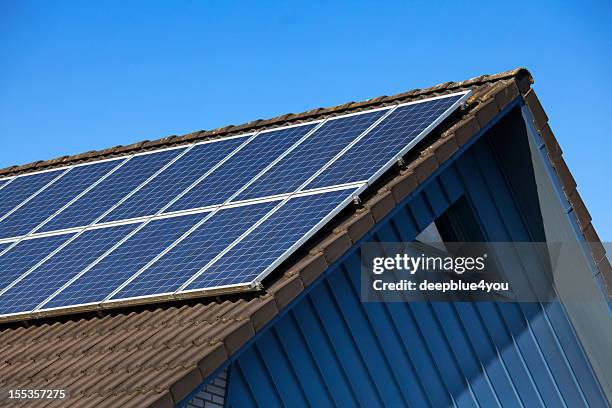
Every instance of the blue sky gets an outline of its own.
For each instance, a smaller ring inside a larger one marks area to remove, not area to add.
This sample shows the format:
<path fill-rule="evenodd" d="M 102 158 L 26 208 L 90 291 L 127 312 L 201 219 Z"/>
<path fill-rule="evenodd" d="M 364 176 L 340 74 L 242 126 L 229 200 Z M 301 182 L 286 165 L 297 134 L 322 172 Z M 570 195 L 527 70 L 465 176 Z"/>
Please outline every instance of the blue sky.
<path fill-rule="evenodd" d="M 612 132 L 610 128 L 612 81 L 612 2 L 517 2 L 497 4 L 473 1 L 469 6 L 452 2 L 335 2 L 289 2 L 153 1 L 59 2 L 0 1 L 0 167 L 205 129 L 408 90 L 523 66 L 529 67 L 536 80 L 535 87 L 543 103 L 602 240 L 612 241 L 612 213 L 609 208 L 612 192 Z"/>

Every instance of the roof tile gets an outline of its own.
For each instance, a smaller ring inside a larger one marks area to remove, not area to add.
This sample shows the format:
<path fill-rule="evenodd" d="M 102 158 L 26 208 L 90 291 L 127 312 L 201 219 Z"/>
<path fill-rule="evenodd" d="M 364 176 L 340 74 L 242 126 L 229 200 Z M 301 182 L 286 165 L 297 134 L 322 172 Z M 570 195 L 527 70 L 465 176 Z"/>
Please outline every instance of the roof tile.
<path fill-rule="evenodd" d="M 369 211 L 359 211 L 345 221 L 338 227 L 337 227 L 335 232 L 346 231 L 348 235 L 350 240 L 353 244 L 360 240 L 375 224 L 374 219 Z"/>
<path fill-rule="evenodd" d="M 206 378 L 226 361 L 228 357 L 226 350 L 222 343 L 216 343 L 218 344 L 211 345 L 205 348 L 202 353 L 200 359 L 197 364 L 201 372 L 202 377 Z"/>
<path fill-rule="evenodd" d="M 588 211 L 580 195 L 577 190 L 574 190 L 568 198 L 571 204 L 581 230 L 584 230 L 592 220 L 591 216 Z"/>
<path fill-rule="evenodd" d="M 340 231 L 333 233 L 333 232 L 327 237 L 311 251 L 311 254 L 321 253 L 325 256 L 326 262 L 330 265 L 334 262 L 351 247 L 352 243 L 348 234 L 344 231 Z"/>
<path fill-rule="evenodd" d="M 399 203 L 411 193 L 415 190 L 418 185 L 418 183 L 415 172 L 412 170 L 402 170 L 400 174 L 390 181 L 385 187 L 390 190 L 393 195 L 395 202 Z"/>
<path fill-rule="evenodd" d="M 413 169 L 416 176 L 417 180 L 420 184 L 424 183 L 435 171 L 439 166 L 438 162 L 435 155 L 431 151 L 426 151 L 421 154 L 421 156 L 408 165 L 407 170 Z"/>
<path fill-rule="evenodd" d="M 185 374 L 184 372 L 180 372 L 176 375 L 174 380 L 169 382 L 173 384 L 170 388 L 172 398 L 175 402 L 179 402 L 187 396 L 194 389 L 201 384 L 204 379 L 202 377 L 199 368 L 195 366 Z"/>
<path fill-rule="evenodd" d="M 393 194 L 389 191 L 384 191 L 376 195 L 369 200 L 365 203 L 364 207 L 371 212 L 373 218 L 376 223 L 380 222 L 381 220 L 395 208 L 396 202 Z"/>
<path fill-rule="evenodd" d="M 563 158 L 559 157 L 557 161 L 552 163 L 553 166 L 557 173 L 559 177 L 564 191 L 567 197 L 571 196 L 576 187 L 576 183 Z"/>
<path fill-rule="evenodd" d="M 474 115 L 468 115 L 463 118 L 455 125 L 447 131 L 447 136 L 454 134 L 458 145 L 460 147 L 467 143 L 473 136 L 479 132 L 480 127 L 476 118 Z"/>
<path fill-rule="evenodd" d="M 287 276 L 298 275 L 302 281 L 303 286 L 307 287 L 327 269 L 328 265 L 323 254 L 321 253 L 317 253 L 313 255 L 311 254 L 304 257 L 291 267 L 286 274 Z"/>
<path fill-rule="evenodd" d="M 475 112 L 476 118 L 478 122 L 479 127 L 482 128 L 488 123 L 499 113 L 499 109 L 495 100 L 496 99 L 490 99 L 483 102 L 476 107 Z"/>
<path fill-rule="evenodd" d="M 270 286 L 267 290 L 274 298 L 277 304 L 278 310 L 281 310 L 286 306 L 300 294 L 304 289 L 303 283 L 298 275 L 287 276 L 285 275 L 280 278 Z"/>
<path fill-rule="evenodd" d="M 448 160 L 454 153 L 458 151 L 459 147 L 454 133 L 448 137 L 442 138 L 433 143 L 429 149 L 434 152 L 435 157 L 437 162 L 439 166 Z"/>
<path fill-rule="evenodd" d="M 539 131 L 548 123 L 548 118 L 534 90 L 530 89 L 524 96 L 524 100 L 525 100 L 531 112 L 534 119 L 534 123 L 537 130 Z"/>
<path fill-rule="evenodd" d="M 254 328 L 249 320 L 244 320 L 240 321 L 236 321 L 225 327 L 218 335 L 217 339 L 223 343 L 229 355 L 233 354 L 249 340 L 254 334 Z"/>
<path fill-rule="evenodd" d="M 598 269 L 603 278 L 603 281 L 608 294 L 608 296 L 612 297 L 612 267 L 607 257 L 604 256 L 598 264 Z"/>

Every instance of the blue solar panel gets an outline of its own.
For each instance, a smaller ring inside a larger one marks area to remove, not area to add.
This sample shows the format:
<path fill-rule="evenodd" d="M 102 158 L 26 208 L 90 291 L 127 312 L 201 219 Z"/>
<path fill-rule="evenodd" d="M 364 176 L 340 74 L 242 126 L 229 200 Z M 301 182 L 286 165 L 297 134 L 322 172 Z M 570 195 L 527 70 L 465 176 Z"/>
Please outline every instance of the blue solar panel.
<path fill-rule="evenodd" d="M 9 179 L 0 179 L 0 189 L 3 189 L 1 188 L 11 180 Z"/>
<path fill-rule="evenodd" d="M 176 211 L 218 204 L 222 203 L 243 186 L 302 137 L 315 127 L 315 123 L 260 134 L 242 150 L 230 159 L 201 183 L 170 207 L 167 212 Z"/>
<path fill-rule="evenodd" d="M 235 200 L 242 200 L 284 193 L 293 192 L 303 183 L 352 141 L 356 138 L 378 119 L 385 114 L 386 110 L 374 111 L 331 120 L 326 123 L 298 147 L 268 171 L 258 180 L 238 196 Z"/>
<path fill-rule="evenodd" d="M 89 225 L 109 209 L 180 153 L 184 149 L 173 149 L 150 154 L 135 156 L 94 188 L 88 192 L 42 227 L 39 231 L 49 231 L 81 226 Z"/>
<path fill-rule="evenodd" d="M 388 163 L 394 161 L 400 151 L 408 146 L 429 126 L 433 123 L 454 104 L 464 96 L 461 94 L 448 97 L 421 102 L 400 107 L 393 112 L 305 188 L 309 189 L 367 180 Z"/>
<path fill-rule="evenodd" d="M 0 298 L 0 314 L 6 314 L 24 312 L 32 310 L 108 250 L 116 243 L 136 228 L 140 224 L 128 224 L 112 227 L 95 229 L 86 231 L 69 243 L 52 257 L 3 294 Z"/>
<path fill-rule="evenodd" d="M 9 184 L 0 190 L 0 217 L 4 216 L 7 213 L 26 199 L 35 193 L 66 170 L 58 170 L 56 171 L 52 171 L 30 175 L 26 175 L 18 177 Z"/>
<path fill-rule="evenodd" d="M 164 250 L 200 220 L 205 217 L 206 213 L 155 220 L 150 222 L 78 279 L 49 301 L 43 308 L 49 308 L 95 302 L 100 302 L 127 279 Z"/>
<path fill-rule="evenodd" d="M 354 189 L 350 189 L 294 198 L 287 202 L 269 218 L 256 228 L 242 241 L 235 246 L 188 286 L 185 290 L 203 289 L 226 285 L 243 284 L 251 282 L 275 263 L 284 260 L 283 255 L 288 255 L 288 251 L 301 240 L 306 238 L 315 226 L 340 210 L 351 199 Z"/>
<path fill-rule="evenodd" d="M 217 142 L 200 144 L 194 147 L 143 188 L 108 214 L 101 222 L 105 222 L 138 217 L 155 214 L 182 192 L 239 146 L 246 141 L 245 137 L 222 140 Z"/>
<path fill-rule="evenodd" d="M 258 204 L 221 210 L 215 214 L 194 231 L 190 236 L 175 247 L 114 296 L 113 299 L 117 299 L 173 292 L 178 288 L 267 213 L 280 202 L 268 202 Z"/>
<path fill-rule="evenodd" d="M 0 238 L 25 235 L 85 190 L 120 163 L 119 159 L 87 165 L 75 167 L 31 200 L 9 216 L 0 222 Z"/>
<path fill-rule="evenodd" d="M 0 257 L 0 289 L 4 289 L 16 279 L 24 273 L 34 266 L 70 238 L 74 234 L 65 234 L 47 237 L 34 239 L 23 240 L 6 253 Z"/>

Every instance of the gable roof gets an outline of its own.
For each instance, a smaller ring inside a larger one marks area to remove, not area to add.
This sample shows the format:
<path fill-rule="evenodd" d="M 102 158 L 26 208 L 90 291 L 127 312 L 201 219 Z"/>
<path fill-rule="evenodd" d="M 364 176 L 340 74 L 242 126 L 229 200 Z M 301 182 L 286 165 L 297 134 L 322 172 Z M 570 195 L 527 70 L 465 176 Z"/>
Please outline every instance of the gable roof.
<path fill-rule="evenodd" d="M 612 272 L 599 239 L 591 223 L 591 218 L 576 189 L 576 185 L 562 157 L 562 152 L 547 123 L 547 117 L 531 86 L 532 78 L 527 70 L 520 68 L 495 75 L 487 75 L 460 82 L 451 82 L 424 89 L 321 109 L 207 131 L 143 142 L 0 170 L 2 176 L 22 173 L 160 148 L 280 126 L 470 89 L 473 93 L 462 111 L 445 122 L 413 153 L 404 167 L 395 169 L 385 181 L 368 192 L 362 207 L 350 209 L 331 221 L 324 232 L 300 251 L 302 255 L 277 271 L 259 293 L 180 301 L 163 305 L 146 305 L 124 309 L 6 324 L 0 330 L 0 381 L 3 388 L 69 388 L 71 395 L 63 406 L 172 406 L 184 398 L 207 377 L 223 364 L 362 237 L 511 102 L 519 97 L 523 98 L 533 115 L 536 128 L 546 144 L 549 159 L 557 173 L 586 240 L 592 243 L 593 258 L 611 293 Z"/>

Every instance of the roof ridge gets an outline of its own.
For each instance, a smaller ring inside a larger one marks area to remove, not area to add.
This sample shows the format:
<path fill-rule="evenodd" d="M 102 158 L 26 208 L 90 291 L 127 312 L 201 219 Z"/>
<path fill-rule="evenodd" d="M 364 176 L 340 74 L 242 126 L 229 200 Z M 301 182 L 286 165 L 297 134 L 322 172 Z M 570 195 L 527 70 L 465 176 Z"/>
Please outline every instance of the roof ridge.
<path fill-rule="evenodd" d="M 495 74 L 478 76 L 463 81 L 442 83 L 428 88 L 419 88 L 389 96 L 380 96 L 357 102 L 350 102 L 326 108 L 317 108 L 299 113 L 289 113 L 266 119 L 259 119 L 238 125 L 230 125 L 210 130 L 202 130 L 189 133 L 181 136 L 173 135 L 151 141 L 145 140 L 127 145 L 120 145 L 106 149 L 90 151 L 74 155 L 60 157 L 48 160 L 41 160 L 22 165 L 15 165 L 0 169 L 0 176 L 9 176 L 99 159 L 122 156 L 140 151 L 154 150 L 172 146 L 191 143 L 281 126 L 293 123 L 297 123 L 322 117 L 366 109 L 397 102 L 420 99 L 429 95 L 469 88 L 512 78 L 532 84 L 533 80 L 529 71 L 522 66 L 514 69 Z"/>

